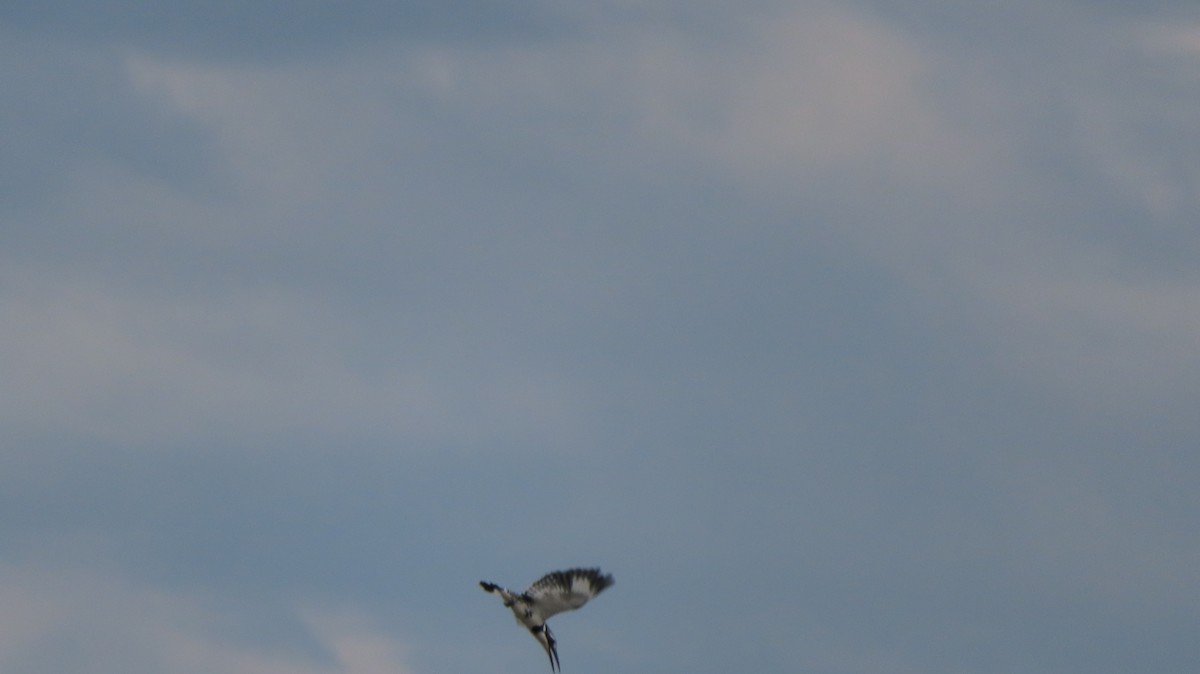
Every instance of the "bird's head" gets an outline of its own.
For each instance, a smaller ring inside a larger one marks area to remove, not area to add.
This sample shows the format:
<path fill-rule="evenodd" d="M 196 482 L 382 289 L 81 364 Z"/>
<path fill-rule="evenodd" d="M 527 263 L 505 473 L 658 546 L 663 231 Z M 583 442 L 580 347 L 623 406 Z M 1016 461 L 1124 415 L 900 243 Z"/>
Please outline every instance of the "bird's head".
<path fill-rule="evenodd" d="M 561 668 L 558 657 L 556 646 L 556 640 L 548 626 L 544 625 L 536 625 L 530 628 L 531 632 L 541 645 L 546 652 L 552 668 L 552 672 L 560 672 Z"/>

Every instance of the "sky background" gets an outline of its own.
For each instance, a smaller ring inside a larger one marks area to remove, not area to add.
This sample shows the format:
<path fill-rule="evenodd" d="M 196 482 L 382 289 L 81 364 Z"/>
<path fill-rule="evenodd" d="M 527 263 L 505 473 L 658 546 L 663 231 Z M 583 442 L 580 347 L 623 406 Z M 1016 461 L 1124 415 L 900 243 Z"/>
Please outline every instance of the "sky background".
<path fill-rule="evenodd" d="M 1195 673 L 1200 657 L 1200 13 L 1194 1 L 928 0 L 820 2 L 649 0 L 103 2 L 6 0 L 0 9 L 0 665 L 4 674 L 443 674 L 546 671 L 545 656 L 478 580 L 520 588 L 553 568 L 601 565 L 618 583 L 584 610 L 552 620 L 566 673 L 1052 674 Z"/>

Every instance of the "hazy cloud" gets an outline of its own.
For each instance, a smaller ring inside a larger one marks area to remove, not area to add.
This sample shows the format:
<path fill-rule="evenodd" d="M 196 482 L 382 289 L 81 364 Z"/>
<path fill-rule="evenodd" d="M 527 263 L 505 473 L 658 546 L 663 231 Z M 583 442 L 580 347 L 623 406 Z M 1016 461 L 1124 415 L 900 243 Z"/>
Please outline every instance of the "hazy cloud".
<path fill-rule="evenodd" d="M 199 598 L 142 587 L 91 572 L 7 566 L 0 570 L 0 596 L 5 600 L 0 622 L 5 628 L 0 647 L 0 664 L 10 672 L 75 671 L 146 673 L 224 671 L 239 674 L 377 674 L 410 671 L 404 661 L 405 648 L 391 637 L 383 636 L 362 619 L 336 611 L 300 610 L 296 617 L 310 643 L 301 647 L 266 647 L 228 636 L 229 624 L 240 619 L 223 615 L 218 604 Z"/>
<path fill-rule="evenodd" d="M 249 3 L 235 9 L 172 2 L 135 20 L 81 19 L 69 2 L 0 9 L 10 106 L 0 116 L 13 150 L 0 156 L 6 202 L 0 209 L 0 420 L 9 431 L 0 499 L 4 507 L 0 665 L 6 671 L 238 672 L 296 674 L 503 669 L 543 665 L 535 646 L 473 584 L 482 577 L 518 585 L 557 565 L 600 564 L 617 575 L 616 593 L 556 626 L 570 670 L 732 671 L 1184 671 L 1194 660 L 1196 474 L 1197 307 L 1193 20 L 1179 4 L 1017 3 L 984 7 L 921 0 L 899 3 L 624 3 L 401 6 Z"/>

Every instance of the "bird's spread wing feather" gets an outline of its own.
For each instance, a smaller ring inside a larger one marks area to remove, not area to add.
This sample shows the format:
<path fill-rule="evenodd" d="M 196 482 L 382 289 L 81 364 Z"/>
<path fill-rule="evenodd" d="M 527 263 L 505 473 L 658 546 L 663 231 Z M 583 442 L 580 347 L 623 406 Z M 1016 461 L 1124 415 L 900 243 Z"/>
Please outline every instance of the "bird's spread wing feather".
<path fill-rule="evenodd" d="M 524 594 L 530 601 L 543 620 L 563 611 L 578 609 L 590 599 L 614 583 L 611 575 L 603 574 L 597 569 L 570 569 L 565 571 L 556 571 L 547 574 L 532 584 Z"/>

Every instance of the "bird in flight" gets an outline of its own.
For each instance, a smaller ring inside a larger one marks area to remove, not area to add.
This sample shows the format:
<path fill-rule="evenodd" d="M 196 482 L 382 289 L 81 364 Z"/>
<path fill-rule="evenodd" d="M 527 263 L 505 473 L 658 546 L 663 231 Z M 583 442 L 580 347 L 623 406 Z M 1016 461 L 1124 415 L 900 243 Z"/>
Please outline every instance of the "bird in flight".
<path fill-rule="evenodd" d="M 480 585 L 486 592 L 499 594 L 505 606 L 511 609 L 519 624 L 526 627 L 547 653 L 553 672 L 561 672 L 556 646 L 557 642 L 545 620 L 561 612 L 580 608 L 589 600 L 614 583 L 613 577 L 594 568 L 590 569 L 573 568 L 565 571 L 554 571 L 543 576 L 522 593 L 517 593 L 490 582 L 480 580 Z"/>

